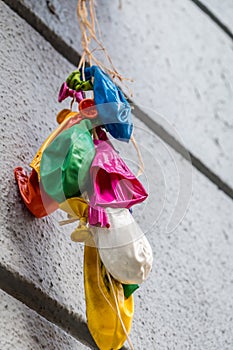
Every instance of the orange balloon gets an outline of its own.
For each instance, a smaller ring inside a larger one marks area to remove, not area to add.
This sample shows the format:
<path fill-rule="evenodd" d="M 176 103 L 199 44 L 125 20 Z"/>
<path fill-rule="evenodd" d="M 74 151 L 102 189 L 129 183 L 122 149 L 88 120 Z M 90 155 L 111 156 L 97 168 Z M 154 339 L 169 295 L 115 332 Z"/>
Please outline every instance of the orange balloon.
<path fill-rule="evenodd" d="M 81 100 L 79 104 L 79 110 L 83 118 L 92 119 L 96 118 L 98 114 L 94 100 L 89 98 L 84 98 L 86 99 Z"/>
<path fill-rule="evenodd" d="M 31 213 L 37 218 L 41 218 L 48 215 L 54 211 L 59 207 L 58 203 L 53 200 L 52 198 L 47 195 L 43 189 L 42 185 L 39 185 L 37 172 L 33 169 L 29 176 L 28 176 L 26 171 L 22 167 L 18 167 L 14 169 L 15 177 L 17 181 L 20 193 L 23 200 L 25 204 Z"/>

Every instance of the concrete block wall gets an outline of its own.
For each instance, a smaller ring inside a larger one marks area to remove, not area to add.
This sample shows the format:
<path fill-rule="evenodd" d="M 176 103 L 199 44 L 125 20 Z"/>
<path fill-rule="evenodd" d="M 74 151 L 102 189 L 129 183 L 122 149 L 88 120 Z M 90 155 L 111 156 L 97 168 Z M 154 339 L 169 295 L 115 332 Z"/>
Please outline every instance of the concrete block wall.
<path fill-rule="evenodd" d="M 1 317 L 0 342 L 1 349 L 34 350 L 48 349 L 65 350 L 63 349 L 72 350 L 78 349 L 82 350 L 86 350 L 90 347 L 85 346 L 56 326 L 44 319 L 29 308 L 14 298 L 2 291 L 0 292 L 1 300 L 0 307 Z"/>
<path fill-rule="evenodd" d="M 135 315 L 131 337 L 136 349 L 166 349 L 231 350 L 233 345 L 233 309 L 232 250 L 233 246 L 232 193 L 232 118 L 233 112 L 231 79 L 232 75 L 232 42 L 226 33 L 193 3 L 187 0 L 178 1 L 150 1 L 142 8 L 140 1 L 125 1 L 120 10 L 117 2 L 98 0 L 97 10 L 104 41 L 114 61 L 125 75 L 135 79 L 134 92 L 135 135 L 142 152 L 145 164 L 145 175 L 143 179 L 150 192 L 150 198 L 144 206 L 135 209 L 135 217 L 144 229 L 153 247 L 154 265 L 150 278 L 135 294 Z M 1 188 L 1 303 L 1 349 L 96 349 L 86 326 L 82 267 L 83 247 L 69 241 L 70 227 L 61 228 L 58 222 L 63 217 L 60 211 L 43 220 L 34 219 L 28 212 L 20 199 L 13 175 L 13 167 L 21 165 L 28 169 L 28 165 L 42 142 L 56 125 L 54 116 L 67 104 L 57 105 L 57 95 L 60 85 L 78 61 L 80 51 L 79 34 L 75 16 L 76 1 L 64 2 L 56 0 L 50 2 L 25 0 L 13 1 L 0 1 L 0 45 L 2 74 L 1 85 L 1 156 L 2 172 L 0 184 Z M 125 147 L 116 143 L 126 161 L 133 167 L 136 156 L 132 145 Z"/>
<path fill-rule="evenodd" d="M 199 3 L 205 6 L 207 10 L 217 17 L 222 24 L 224 26 L 228 29 L 231 34 L 233 33 L 233 4 L 231 0 L 224 0 L 220 2 L 221 1 L 215 0 L 203 0 Z"/>

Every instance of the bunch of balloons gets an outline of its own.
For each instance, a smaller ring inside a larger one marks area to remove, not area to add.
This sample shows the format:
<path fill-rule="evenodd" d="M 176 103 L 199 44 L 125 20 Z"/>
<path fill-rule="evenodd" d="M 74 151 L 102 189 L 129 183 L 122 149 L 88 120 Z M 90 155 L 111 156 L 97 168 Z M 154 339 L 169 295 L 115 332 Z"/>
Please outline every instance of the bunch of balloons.
<path fill-rule="evenodd" d="M 37 153 L 31 164 L 32 170 L 29 176 L 22 167 L 17 167 L 14 171 L 21 195 L 27 207 L 35 217 L 40 218 L 45 216 L 60 208 L 68 214 L 68 222 L 79 221 L 78 227 L 72 232 L 71 238 L 74 242 L 85 242 L 84 259 L 84 276 L 87 320 L 89 329 L 97 345 L 101 350 L 120 349 L 127 338 L 132 348 L 129 336 L 134 310 L 133 293 L 147 277 L 151 269 L 153 258 L 152 251 L 148 241 L 133 217 L 131 209 L 133 205 L 143 202 L 148 196 L 145 189 L 120 156 L 109 139 L 108 133 L 114 138 L 123 142 L 129 142 L 132 135 L 133 127 L 130 106 L 120 88 L 116 86 L 108 75 L 96 65 L 80 70 L 75 70 L 62 85 L 58 99 L 60 103 L 69 96 L 79 104 L 79 111 L 74 111 L 67 109 L 61 111 L 57 116 L 58 127 L 50 134 Z M 86 91 L 93 91 L 93 98 L 85 98 Z"/>

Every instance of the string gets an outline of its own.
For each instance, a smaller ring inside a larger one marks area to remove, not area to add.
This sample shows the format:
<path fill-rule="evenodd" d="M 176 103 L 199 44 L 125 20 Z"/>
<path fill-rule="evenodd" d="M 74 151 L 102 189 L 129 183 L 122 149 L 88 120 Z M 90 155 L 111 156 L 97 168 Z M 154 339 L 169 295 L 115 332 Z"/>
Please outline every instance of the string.
<path fill-rule="evenodd" d="M 75 98 L 73 97 L 70 104 L 70 110 L 72 111 L 73 106 Z"/>
<path fill-rule="evenodd" d="M 73 218 L 65 220 L 59 221 L 59 225 L 62 226 L 72 223 L 73 223 L 79 220 L 78 217 L 77 218 Z"/>
<path fill-rule="evenodd" d="M 98 133 L 97 135 L 96 128 L 93 128 L 93 134 L 94 140 L 99 140 Z"/>
<path fill-rule="evenodd" d="M 127 338 L 127 340 L 131 349 L 132 350 L 134 350 L 134 347 L 128 334 L 123 321 L 121 316 L 118 304 L 116 295 L 112 281 L 112 279 L 108 271 L 106 269 L 106 273 L 110 283 L 112 290 L 112 291 L 114 298 L 116 308 L 118 317 L 120 321 L 124 332 Z"/>
<path fill-rule="evenodd" d="M 130 139 L 136 151 L 139 162 L 139 167 L 137 175 L 138 178 L 144 171 L 144 164 L 140 150 L 135 139 L 133 135 L 132 134 Z"/>
<path fill-rule="evenodd" d="M 78 0 L 77 9 L 77 15 L 81 33 L 81 40 L 83 51 L 78 67 L 78 70 L 82 68 L 83 78 L 84 76 L 84 70 L 86 60 L 91 66 L 93 62 L 108 74 L 114 79 L 117 78 L 127 89 L 132 96 L 132 93 L 128 86 L 123 81 L 132 81 L 132 79 L 124 78 L 117 70 L 113 63 L 111 58 L 106 49 L 102 43 L 100 39 L 98 39 L 96 31 L 96 27 L 100 37 L 101 37 L 98 20 L 95 12 L 94 1 L 92 0 Z M 109 66 L 101 62 L 95 55 L 95 51 L 102 51 Z M 98 48 L 94 50 L 90 50 L 90 45 L 93 41 Z M 87 3 L 89 5 L 87 8 Z"/>

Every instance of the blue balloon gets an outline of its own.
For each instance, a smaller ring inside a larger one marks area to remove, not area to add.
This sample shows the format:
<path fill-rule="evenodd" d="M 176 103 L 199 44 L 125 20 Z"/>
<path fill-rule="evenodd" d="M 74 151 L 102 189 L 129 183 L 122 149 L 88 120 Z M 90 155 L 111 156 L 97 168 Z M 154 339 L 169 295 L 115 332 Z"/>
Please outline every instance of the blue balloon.
<path fill-rule="evenodd" d="M 131 136 L 133 129 L 131 110 L 130 106 L 119 87 L 117 87 L 106 73 L 97 66 L 92 66 L 85 69 L 85 79 L 89 80 L 94 76 L 94 98 L 95 102 L 101 122 L 103 123 L 107 131 L 115 138 L 122 141 L 128 142 Z"/>

